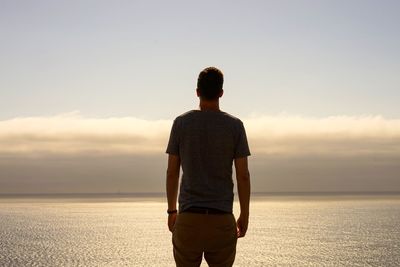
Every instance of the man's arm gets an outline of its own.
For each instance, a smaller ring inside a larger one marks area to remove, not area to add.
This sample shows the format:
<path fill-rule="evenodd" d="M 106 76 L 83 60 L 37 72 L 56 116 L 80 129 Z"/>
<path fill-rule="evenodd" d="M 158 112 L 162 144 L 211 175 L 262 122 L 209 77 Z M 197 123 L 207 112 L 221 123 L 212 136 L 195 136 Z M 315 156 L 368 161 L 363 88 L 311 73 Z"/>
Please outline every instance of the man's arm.
<path fill-rule="evenodd" d="M 236 172 L 237 186 L 240 204 L 240 211 L 241 209 L 240 215 L 237 221 L 238 237 L 244 237 L 246 233 L 248 226 L 249 211 L 250 193 L 250 174 L 248 168 L 248 162 L 247 157 L 243 157 L 239 158 L 236 158 L 234 161 Z"/>
<path fill-rule="evenodd" d="M 178 191 L 179 180 L 180 166 L 180 157 L 177 155 L 169 154 L 168 159 L 168 164 L 166 176 L 166 189 L 168 206 L 168 210 L 176 210 L 177 197 Z M 172 214 L 169 214 L 168 219 L 168 226 L 170 231 L 172 232 L 174 224 L 175 224 L 176 217 L 176 213 Z"/>

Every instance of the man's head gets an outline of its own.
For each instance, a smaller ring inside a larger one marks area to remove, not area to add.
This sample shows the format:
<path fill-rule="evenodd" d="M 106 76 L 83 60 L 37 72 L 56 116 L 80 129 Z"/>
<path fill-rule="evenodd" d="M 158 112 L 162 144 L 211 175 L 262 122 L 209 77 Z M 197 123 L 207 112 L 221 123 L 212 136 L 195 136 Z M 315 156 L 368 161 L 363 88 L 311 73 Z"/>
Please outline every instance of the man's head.
<path fill-rule="evenodd" d="M 223 92 L 223 73 L 218 69 L 214 67 L 208 67 L 201 71 L 198 77 L 197 86 L 197 93 L 200 98 L 210 101 L 215 100 L 222 96 Z"/>

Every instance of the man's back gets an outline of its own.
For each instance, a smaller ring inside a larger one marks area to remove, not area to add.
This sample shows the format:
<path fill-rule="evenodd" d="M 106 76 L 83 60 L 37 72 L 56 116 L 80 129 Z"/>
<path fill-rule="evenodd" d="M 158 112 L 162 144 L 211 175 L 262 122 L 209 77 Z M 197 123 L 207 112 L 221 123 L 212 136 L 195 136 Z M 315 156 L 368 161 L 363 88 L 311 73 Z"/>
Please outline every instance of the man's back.
<path fill-rule="evenodd" d="M 200 110 L 193 110 L 179 116 L 174 120 L 166 152 L 169 154 L 166 182 L 166 187 L 168 207 L 168 227 L 172 234 L 173 251 L 176 265 L 184 267 L 197 266 L 201 264 L 203 253 L 205 259 L 210 266 L 232 266 L 235 258 L 237 238 L 245 236 L 247 230 L 249 214 L 250 188 L 250 175 L 248 169 L 247 158 L 250 154 L 243 122 L 219 109 L 219 99 L 223 94 L 223 72 L 213 67 L 209 67 L 200 72 L 197 84 L 196 94 L 200 99 Z M 238 192 L 240 204 L 240 214 L 236 222 L 232 212 L 233 196 L 232 168 L 233 162 L 235 166 Z M 179 183 L 179 176 L 181 167 L 183 171 L 179 196 L 179 214 L 176 207 Z"/>
<path fill-rule="evenodd" d="M 202 207 L 213 208 L 232 213 L 233 195 L 232 166 L 234 158 L 244 157 L 250 154 L 243 124 L 240 120 L 222 111 L 208 111 L 192 110 L 176 118 L 173 125 L 169 144 L 167 149 L 167 153 L 179 155 L 181 162 L 183 172 L 179 197 L 179 209 L 181 212 L 190 207 Z"/>

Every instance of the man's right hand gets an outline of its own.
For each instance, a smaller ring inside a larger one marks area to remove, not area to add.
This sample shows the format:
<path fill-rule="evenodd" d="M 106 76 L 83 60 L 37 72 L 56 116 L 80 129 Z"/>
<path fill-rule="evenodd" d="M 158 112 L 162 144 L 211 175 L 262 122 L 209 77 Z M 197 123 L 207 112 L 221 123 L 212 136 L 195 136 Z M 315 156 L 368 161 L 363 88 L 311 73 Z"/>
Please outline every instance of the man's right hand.
<path fill-rule="evenodd" d="M 169 214 L 168 217 L 168 227 L 170 232 L 173 232 L 177 216 L 177 214 L 175 213 L 171 214 Z"/>
<path fill-rule="evenodd" d="M 239 238 L 244 237 L 247 231 L 248 225 L 248 220 L 249 216 L 247 215 L 243 215 L 241 214 L 238 219 L 237 222 L 237 237 Z"/>

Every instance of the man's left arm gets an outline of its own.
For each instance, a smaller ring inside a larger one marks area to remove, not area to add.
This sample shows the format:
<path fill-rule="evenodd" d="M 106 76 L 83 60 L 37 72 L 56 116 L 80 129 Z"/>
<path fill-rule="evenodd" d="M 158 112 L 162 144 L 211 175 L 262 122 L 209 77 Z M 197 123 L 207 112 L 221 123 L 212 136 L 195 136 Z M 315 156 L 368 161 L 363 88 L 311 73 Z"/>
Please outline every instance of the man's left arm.
<path fill-rule="evenodd" d="M 181 163 L 179 155 L 169 154 L 168 159 L 168 165 L 166 175 L 166 188 L 168 207 L 168 211 L 172 211 L 177 209 L 176 203 L 177 203 L 178 188 L 179 184 L 180 163 Z M 177 213 L 173 213 L 168 215 L 168 228 L 172 233 L 176 219 Z"/>

